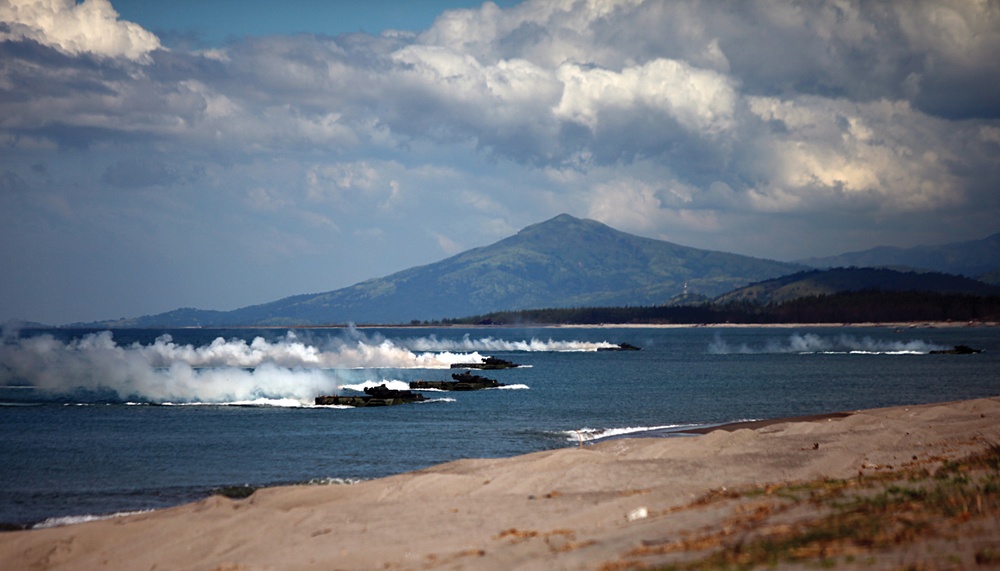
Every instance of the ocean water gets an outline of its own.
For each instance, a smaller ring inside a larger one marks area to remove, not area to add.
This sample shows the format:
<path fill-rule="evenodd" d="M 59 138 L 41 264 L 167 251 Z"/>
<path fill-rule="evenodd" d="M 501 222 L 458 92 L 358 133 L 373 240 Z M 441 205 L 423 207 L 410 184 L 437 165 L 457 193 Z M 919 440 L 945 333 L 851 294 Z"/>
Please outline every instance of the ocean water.
<path fill-rule="evenodd" d="M 161 508 L 202 498 L 221 486 L 265 486 L 298 483 L 339 486 L 463 458 L 502 457 L 616 437 L 678 434 L 688 426 L 1000 395 L 1000 328 L 691 328 L 459 328 L 154 330 L 96 331 L 40 330 L 7 331 L 0 346 L 0 525 L 49 525 L 109 514 Z M 424 392 L 427 402 L 380 408 L 315 407 L 312 400 L 319 394 L 352 394 L 376 383 L 404 389 L 411 380 L 450 380 L 451 363 L 475 362 L 492 355 L 521 364 L 518 368 L 479 373 L 509 385 L 503 388 L 469 392 Z M 930 352 L 961 344 L 984 350 L 975 355 L 937 355 Z M 641 351 L 598 351 L 624 342 L 641 347 Z"/>

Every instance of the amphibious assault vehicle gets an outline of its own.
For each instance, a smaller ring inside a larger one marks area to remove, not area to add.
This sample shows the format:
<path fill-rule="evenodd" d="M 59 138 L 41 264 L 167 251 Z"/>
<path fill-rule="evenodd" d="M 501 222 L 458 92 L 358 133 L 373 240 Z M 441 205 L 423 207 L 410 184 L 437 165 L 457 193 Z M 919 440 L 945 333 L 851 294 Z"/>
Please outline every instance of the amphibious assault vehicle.
<path fill-rule="evenodd" d="M 380 406 L 387 406 L 418 402 L 427 400 L 422 394 L 406 390 L 398 390 L 388 389 L 384 384 L 364 389 L 365 396 L 316 396 L 315 405 L 336 405 L 357 407 Z"/>
<path fill-rule="evenodd" d="M 617 345 L 610 347 L 601 347 L 596 350 L 600 351 L 638 351 L 642 349 L 637 346 L 627 343 L 621 343 Z"/>
<path fill-rule="evenodd" d="M 421 380 L 409 382 L 410 389 L 434 389 L 448 391 L 466 391 L 501 387 L 506 385 L 495 380 L 474 374 L 468 372 L 452 374 L 453 381 L 427 381 Z"/>
<path fill-rule="evenodd" d="M 486 357 L 482 363 L 456 363 L 451 365 L 450 368 L 455 369 L 503 369 L 519 367 L 521 365 L 506 360 L 493 357 Z"/>
<path fill-rule="evenodd" d="M 982 350 L 973 348 L 965 345 L 956 345 L 953 349 L 939 350 L 933 350 L 928 353 L 931 354 L 955 354 L 962 355 L 973 354 L 977 354 L 982 352 Z"/>

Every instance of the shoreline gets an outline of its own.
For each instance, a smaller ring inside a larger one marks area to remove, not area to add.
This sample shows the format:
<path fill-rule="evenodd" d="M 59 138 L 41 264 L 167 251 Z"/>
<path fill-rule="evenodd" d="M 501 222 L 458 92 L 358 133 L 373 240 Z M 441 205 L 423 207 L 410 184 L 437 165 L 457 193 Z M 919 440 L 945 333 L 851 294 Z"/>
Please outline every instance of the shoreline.
<path fill-rule="evenodd" d="M 779 424 L 794 423 L 808 423 L 828 421 L 847 417 L 853 414 L 852 412 L 834 412 L 830 413 L 825 413 L 783 418 L 751 420 L 746 421 L 734 422 L 711 426 L 700 427 L 689 430 L 685 430 L 683 433 L 699 435 L 705 435 L 717 430 L 732 432 L 743 429 L 758 430 Z"/>
<path fill-rule="evenodd" d="M 637 438 L 674 438 L 704 435 L 717 430 L 731 432 L 745 428 L 755 430 L 776 424 L 795 422 L 816 422 L 850 416 L 851 412 L 834 412 L 791 417 L 785 417 L 728 422 L 717 424 L 696 425 L 645 430 L 617 435 L 580 440 L 581 446 L 589 447 L 615 440 Z M 142 513 L 150 513 L 177 506 L 131 510 L 116 512 L 59 515 L 36 521 L 14 522 L 0 522 L 0 534 L 12 531 L 27 531 L 62 527 L 95 521 L 107 520 Z M 303 482 L 277 485 L 249 486 L 233 485 L 228 487 L 241 490 L 262 490 L 274 488 L 316 485 Z M 216 495 L 238 499 L 218 492 L 177 505 L 182 505 L 206 499 Z M 361 480 L 356 482 L 342 482 L 337 485 L 348 485 L 372 480 Z M 392 477 L 400 474 L 392 474 L 384 477 Z"/>
<path fill-rule="evenodd" d="M 719 424 L 697 425 L 645 430 L 618 435 L 581 440 L 582 446 L 592 447 L 613 440 L 637 438 L 672 438 L 704 435 L 714 431 L 723 431 L 732 432 L 743 428 L 755 430 L 776 424 L 795 422 L 816 422 L 850 416 L 851 412 L 835 412 L 800 416 L 727 422 Z M 93 521 L 99 521 L 143 513 L 150 513 L 177 506 L 131 510 L 117 512 L 59 515 L 36 521 L 22 522 L 0 522 L 0 534 L 11 531 L 27 531 L 77 525 Z M 239 485 L 223 486 L 241 490 L 263 490 L 275 488 L 317 485 L 307 483 L 254 486 L 243 486 Z M 219 495 L 237 499 L 222 492 L 205 496 Z M 198 498 L 178 505 L 184 505 L 193 501 L 201 501 L 207 498 Z M 342 482 L 335 485 L 351 485 L 353 482 Z M 353 483 L 359 483 L 372 480 L 361 480 Z M 393 474 L 385 477 L 391 477 L 401 474 Z"/>
<path fill-rule="evenodd" d="M 144 513 L 62 527 L 0 533 L 0 558 L 15 568 L 80 569 L 107 568 L 214 569 L 595 569 L 632 569 L 701 557 L 706 550 L 683 546 L 679 539 L 698 532 L 717 539 L 720 548 L 733 541 L 750 541 L 759 525 L 730 538 L 731 518 L 758 505 L 788 500 L 747 491 L 819 481 L 865 481 L 869 478 L 889 478 L 901 470 L 932 474 L 969 455 L 1000 447 L 1000 396 L 973 400 L 824 414 L 705 427 L 691 438 L 624 438 L 506 458 L 460 460 L 422 470 L 349 485 L 262 488 L 243 501 L 215 496 L 190 504 Z M 1000 507 L 988 496 L 972 522 L 987 534 L 961 533 L 953 540 L 929 537 L 926 541 L 950 541 L 943 552 L 974 564 L 984 554 L 983 540 L 999 548 L 992 531 L 1000 529 Z M 863 551 L 874 569 L 896 566 L 919 553 L 930 558 L 935 551 L 911 549 L 909 543 Z M 809 511 L 808 505 L 794 505 L 794 510 Z"/>

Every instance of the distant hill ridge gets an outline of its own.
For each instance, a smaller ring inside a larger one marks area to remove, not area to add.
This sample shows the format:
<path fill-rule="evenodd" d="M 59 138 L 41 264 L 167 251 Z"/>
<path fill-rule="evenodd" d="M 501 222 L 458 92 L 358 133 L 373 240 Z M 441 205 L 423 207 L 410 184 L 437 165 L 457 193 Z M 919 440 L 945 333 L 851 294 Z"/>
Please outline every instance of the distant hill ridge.
<path fill-rule="evenodd" d="M 411 268 L 384 277 L 371 279 L 342 289 L 313 294 L 304 294 L 225 312 L 190 309 L 181 309 L 156 315 L 91 324 L 109 327 L 269 326 L 359 323 L 397 324 L 500 311 L 545 307 L 564 307 L 630 305 L 661 305 L 685 291 L 711 298 L 745 285 L 806 269 L 803 265 L 693 248 L 629 234 L 600 223 L 563 214 L 526 228 L 514 235 L 487 246 L 472 249 L 435 263 Z"/>
<path fill-rule="evenodd" d="M 927 292 L 984 296 L 1000 294 L 1000 287 L 965 277 L 937 272 L 906 272 L 885 268 L 865 268 L 852 267 L 805 271 L 784 276 L 743 287 L 718 297 L 712 302 L 717 305 L 735 302 L 747 302 L 759 304 L 780 304 L 807 297 L 859 291 L 904 292 Z"/>
<path fill-rule="evenodd" d="M 803 259 L 798 261 L 811 267 L 822 268 L 845 267 L 888 267 L 922 269 L 983 279 L 996 284 L 995 277 L 990 277 L 989 273 L 995 274 L 1000 268 L 1000 232 L 982 239 L 931 246 L 919 246 L 911 248 L 879 247 L 857 252 L 851 252 L 834 256 Z"/>

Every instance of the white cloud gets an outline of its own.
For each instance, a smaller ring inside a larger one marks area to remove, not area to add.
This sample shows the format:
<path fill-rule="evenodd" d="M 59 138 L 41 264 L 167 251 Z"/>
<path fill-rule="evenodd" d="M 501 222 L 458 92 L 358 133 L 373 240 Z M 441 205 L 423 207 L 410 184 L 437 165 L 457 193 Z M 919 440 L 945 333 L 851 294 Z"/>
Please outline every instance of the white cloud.
<path fill-rule="evenodd" d="M 223 94 L 217 92 L 200 80 L 191 79 L 179 82 L 179 87 L 186 93 L 197 97 L 201 100 L 197 106 L 203 114 L 205 119 L 212 120 L 226 120 L 239 116 L 242 112 L 240 105 L 231 98 Z"/>
<path fill-rule="evenodd" d="M 893 5 L 893 12 L 907 38 L 913 46 L 925 51 L 933 58 L 932 65 L 955 66 L 995 70 L 995 58 L 1000 48 L 1000 7 L 994 2 L 984 0 L 963 2 L 941 2 L 921 0 Z"/>
<path fill-rule="evenodd" d="M 408 108 L 409 98 L 420 98 L 431 107 L 432 117 L 442 129 L 451 123 L 460 132 L 470 131 L 484 133 L 519 125 L 535 129 L 542 123 L 549 123 L 548 109 L 558 101 L 562 87 L 552 72 L 522 59 L 501 60 L 491 65 L 483 65 L 473 57 L 441 46 L 412 45 L 395 52 L 391 58 L 402 67 L 396 79 L 402 99 L 396 102 L 401 108 Z M 418 118 L 404 116 L 398 123 L 422 123 Z"/>
<path fill-rule="evenodd" d="M 329 204 L 344 212 L 370 212 L 374 209 L 392 209 L 401 199 L 400 183 L 392 176 L 401 170 L 401 165 L 392 162 L 372 163 L 365 161 L 346 163 L 336 163 L 314 166 L 306 174 L 306 196 L 309 201 Z"/>
<path fill-rule="evenodd" d="M 931 210 L 962 201 L 961 181 L 949 170 L 958 158 L 950 155 L 946 141 L 946 125 L 915 110 L 906 102 L 877 101 L 872 103 L 858 104 L 807 97 L 792 101 L 782 101 L 772 98 L 749 98 L 749 108 L 764 120 L 781 122 L 787 130 L 754 142 L 766 146 L 770 162 L 768 182 L 752 190 L 750 196 L 757 208 L 768 211 L 786 211 L 800 209 L 825 209 L 842 199 L 847 202 L 862 200 L 884 210 Z"/>
<path fill-rule="evenodd" d="M 994 126 L 982 126 L 979 131 L 980 137 L 982 141 L 1000 144 L 1000 127 Z"/>
<path fill-rule="evenodd" d="M 589 207 L 586 216 L 627 231 L 668 239 L 687 233 L 715 232 L 722 229 L 719 216 L 718 204 L 710 204 L 700 189 L 671 178 L 669 174 L 659 170 L 659 176 L 643 178 L 609 177 L 608 169 L 601 169 L 600 176 L 610 179 L 595 183 L 589 190 Z"/>
<path fill-rule="evenodd" d="M 283 197 L 281 193 L 274 190 L 262 187 L 256 187 L 247 191 L 246 197 L 248 204 L 252 210 L 263 212 L 273 212 L 281 210 L 288 205 L 288 201 Z"/>
<path fill-rule="evenodd" d="M 629 232 L 647 232 L 655 227 L 661 214 L 662 203 L 656 195 L 656 190 L 652 185 L 643 181 L 626 179 L 598 185 L 593 189 L 588 216 Z"/>
<path fill-rule="evenodd" d="M 481 66 L 474 57 L 440 46 L 412 45 L 393 53 L 393 59 L 404 67 L 402 76 L 410 80 L 412 86 L 455 101 L 478 99 L 488 92 L 485 75 Z"/>
<path fill-rule="evenodd" d="M 453 51 L 466 52 L 475 52 L 474 45 L 479 44 L 489 44 L 502 33 L 501 30 L 504 26 L 504 14 L 493 2 L 485 2 L 479 10 L 470 9 L 450 10 L 445 12 L 437 18 L 431 28 L 420 35 L 419 43 L 427 45 L 444 46 Z"/>
<path fill-rule="evenodd" d="M 441 250 L 447 255 L 451 256 L 459 253 L 465 250 L 466 247 L 456 242 L 447 236 L 436 232 L 432 234 Z"/>
<path fill-rule="evenodd" d="M 527 0 L 509 9 L 500 10 L 491 2 L 485 3 L 481 9 L 454 10 L 443 13 L 430 29 L 421 34 L 417 41 L 422 44 L 445 46 L 455 51 L 471 54 L 483 63 L 514 57 L 524 58 L 551 70 L 566 62 L 586 62 L 609 66 L 616 57 L 615 50 L 596 37 L 602 24 L 632 13 L 644 4 L 643 0 Z"/>
<path fill-rule="evenodd" d="M 86 53 L 110 57 L 119 57 L 146 62 L 150 52 L 161 47 L 158 37 L 136 24 L 118 20 L 118 14 L 108 0 L 85 0 L 79 4 L 72 0 L 4 0 L 0 5 L 0 21 L 8 24 L 8 32 L 0 31 L 0 40 L 33 40 L 71 55 Z"/>
<path fill-rule="evenodd" d="M 620 73 L 603 69 L 589 69 L 572 63 L 559 67 L 558 76 L 565 86 L 562 99 L 555 111 L 557 117 L 582 123 L 594 131 L 599 130 L 600 116 L 604 113 L 624 112 L 631 113 L 662 112 L 690 131 L 709 137 L 721 134 L 732 127 L 736 94 L 727 78 L 713 71 L 696 69 L 682 62 L 664 59 L 658 59 L 641 66 L 626 68 Z"/>

